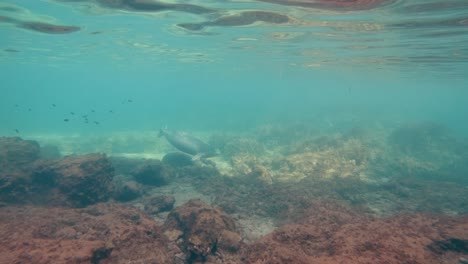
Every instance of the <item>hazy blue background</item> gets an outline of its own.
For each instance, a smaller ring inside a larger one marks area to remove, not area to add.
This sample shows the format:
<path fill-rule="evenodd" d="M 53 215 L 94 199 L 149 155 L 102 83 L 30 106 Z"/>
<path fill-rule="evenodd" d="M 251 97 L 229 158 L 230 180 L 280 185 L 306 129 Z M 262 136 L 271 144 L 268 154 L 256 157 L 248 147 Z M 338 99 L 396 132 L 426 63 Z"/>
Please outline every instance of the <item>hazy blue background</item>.
<path fill-rule="evenodd" d="M 119 131 L 157 129 L 164 125 L 185 130 L 242 130 L 251 128 L 263 123 L 304 121 L 324 127 L 334 127 L 381 123 L 396 123 L 408 121 L 434 121 L 445 125 L 465 136 L 468 132 L 468 64 L 464 61 L 437 63 L 396 63 L 392 65 L 353 63 L 352 56 L 377 58 L 389 56 L 427 56 L 427 50 L 407 48 L 372 49 L 356 51 L 343 49 L 345 37 L 336 42 L 331 39 L 315 39 L 312 35 L 293 41 L 268 39 L 268 35 L 275 31 L 310 32 L 324 29 L 264 26 L 254 27 L 214 28 L 216 34 L 207 36 L 182 34 L 173 25 L 175 21 L 194 20 L 192 15 L 174 13 L 166 16 L 155 17 L 127 14 L 91 14 L 67 4 L 60 5 L 44 1 L 21 1 L 22 6 L 37 14 L 53 16 L 63 23 L 84 27 L 80 32 L 63 35 L 49 35 L 22 30 L 7 24 L 0 25 L 0 46 L 4 49 L 14 49 L 20 52 L 0 52 L 1 91 L 0 102 L 0 132 L 2 136 L 16 135 L 15 129 L 19 129 L 21 135 L 33 135 L 37 133 L 103 133 Z M 411 42 L 407 33 L 396 30 L 382 33 L 356 32 L 345 33 L 354 39 L 365 38 L 370 34 L 388 36 L 391 43 Z M 415 38 L 414 43 L 426 43 L 438 47 L 436 41 L 447 42 L 444 38 L 419 39 Z M 301 56 L 303 50 L 328 50 L 329 54 Z M 86 114 L 100 125 L 85 124 L 80 116 Z M 256 38 L 256 41 L 240 40 L 235 38 Z M 463 53 L 465 48 L 462 41 L 458 47 Z M 386 15 L 376 13 L 377 19 Z M 327 59 L 336 62 L 326 63 Z"/>

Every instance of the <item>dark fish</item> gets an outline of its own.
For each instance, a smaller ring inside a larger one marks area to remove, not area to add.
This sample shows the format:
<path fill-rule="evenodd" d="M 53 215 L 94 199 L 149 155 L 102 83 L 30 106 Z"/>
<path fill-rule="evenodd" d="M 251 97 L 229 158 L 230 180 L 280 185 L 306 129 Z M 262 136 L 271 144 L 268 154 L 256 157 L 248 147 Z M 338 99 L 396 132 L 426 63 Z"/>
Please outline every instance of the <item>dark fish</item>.
<path fill-rule="evenodd" d="M 74 112 L 70 112 L 71 115 L 75 115 L 75 113 Z"/>
<path fill-rule="evenodd" d="M 127 102 L 132 103 L 134 101 L 132 99 L 128 99 Z"/>
<path fill-rule="evenodd" d="M 30 108 L 28 108 L 28 111 L 31 112 L 33 110 Z"/>
<path fill-rule="evenodd" d="M 91 112 L 94 113 L 95 113 L 95 110 L 91 109 Z"/>
<path fill-rule="evenodd" d="M 52 104 L 52 107 L 56 107 L 56 104 Z"/>
<path fill-rule="evenodd" d="M 113 110 L 108 110 L 110 111 L 108 112 L 113 114 L 114 113 Z"/>
<path fill-rule="evenodd" d="M 70 120 L 68 119 L 67 118 L 62 121 L 67 122 Z"/>
<path fill-rule="evenodd" d="M 95 121 L 93 122 L 97 125 L 101 124 L 97 121 Z"/>
<path fill-rule="evenodd" d="M 17 104 L 13 105 L 16 107 L 19 107 L 19 105 Z"/>
<path fill-rule="evenodd" d="M 15 129 L 15 132 L 18 134 L 21 132 L 17 129 Z"/>
<path fill-rule="evenodd" d="M 196 155 L 205 158 L 216 156 L 216 152 L 214 148 L 199 139 L 185 133 L 178 132 L 174 132 L 164 128 L 160 130 L 159 137 L 163 136 L 167 139 L 169 143 L 177 149 L 183 152 L 192 155 Z"/>

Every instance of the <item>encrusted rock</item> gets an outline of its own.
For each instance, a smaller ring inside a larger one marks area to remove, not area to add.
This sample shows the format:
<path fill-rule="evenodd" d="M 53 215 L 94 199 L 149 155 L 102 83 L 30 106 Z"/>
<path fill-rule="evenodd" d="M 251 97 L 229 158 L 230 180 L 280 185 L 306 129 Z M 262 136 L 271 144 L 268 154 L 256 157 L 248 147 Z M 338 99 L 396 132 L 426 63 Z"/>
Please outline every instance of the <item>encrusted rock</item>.
<path fill-rule="evenodd" d="M 173 257 L 167 246 L 168 242 L 161 230 L 153 220 L 147 217 L 136 209 L 117 204 L 109 203 L 95 205 L 82 209 L 31 207 L 8 207 L 0 208 L 0 249 L 1 263 L 35 263 L 39 264 L 54 263 L 98 263 L 102 264 L 113 263 L 173 263 Z"/>
<path fill-rule="evenodd" d="M 13 138 L 5 137 L 0 137 L 0 201 L 6 204 L 11 203 L 24 203 L 28 201 L 32 183 L 30 177 L 32 164 L 39 159 L 40 153 L 39 145 L 36 141 L 23 140 L 17 137 Z"/>
<path fill-rule="evenodd" d="M 194 164 L 193 159 L 192 161 L 192 156 L 189 155 L 181 152 L 170 152 L 163 157 L 162 162 L 173 167 L 179 167 L 190 166 Z"/>
<path fill-rule="evenodd" d="M 150 214 L 157 214 L 161 212 L 170 211 L 173 207 L 175 202 L 175 198 L 173 196 L 165 195 L 160 195 L 158 196 L 152 197 L 144 201 L 144 210 Z"/>
<path fill-rule="evenodd" d="M 43 162 L 37 165 L 32 176 L 33 182 L 39 182 L 58 190 L 64 197 L 64 201 L 54 201 L 66 205 L 76 207 L 83 207 L 92 204 L 105 201 L 111 196 L 113 190 L 111 181 L 114 175 L 114 170 L 110 161 L 102 154 L 90 154 L 82 156 L 71 156 L 58 160 Z"/>
<path fill-rule="evenodd" d="M 170 176 L 170 170 L 161 161 L 157 160 L 151 160 L 140 166 L 134 171 L 133 175 L 136 181 L 143 184 L 147 185 L 158 186 L 166 185 L 168 183 Z"/>
<path fill-rule="evenodd" d="M 141 185 L 135 181 L 130 180 L 132 181 L 126 181 L 121 183 L 115 187 L 114 198 L 119 201 L 125 202 L 133 200 L 137 198 L 142 194 Z"/>
<path fill-rule="evenodd" d="M 15 169 L 15 170 L 22 169 L 29 166 L 33 162 L 39 159 L 40 155 L 40 148 L 37 142 L 28 140 L 24 140 L 18 137 L 0 137 L 0 173 L 3 171 Z"/>
<path fill-rule="evenodd" d="M 165 226 L 165 230 L 179 230 L 183 232 L 179 237 L 178 241 L 179 246 L 183 249 L 189 262 L 198 261 L 206 261 L 209 257 L 218 256 L 235 252 L 241 247 L 241 238 L 236 231 L 234 222 L 229 216 L 219 209 L 205 204 L 200 200 L 191 200 L 170 213 L 166 221 Z"/>

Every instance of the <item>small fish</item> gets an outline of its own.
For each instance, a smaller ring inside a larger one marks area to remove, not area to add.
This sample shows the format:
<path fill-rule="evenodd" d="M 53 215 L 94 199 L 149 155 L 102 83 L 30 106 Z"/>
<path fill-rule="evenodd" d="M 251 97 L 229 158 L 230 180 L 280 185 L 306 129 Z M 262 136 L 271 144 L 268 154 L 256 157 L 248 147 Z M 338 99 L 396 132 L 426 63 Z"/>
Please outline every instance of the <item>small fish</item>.
<path fill-rule="evenodd" d="M 95 110 L 93 109 L 90 110 L 92 111 L 90 112 L 95 113 Z"/>
<path fill-rule="evenodd" d="M 19 50 L 7 48 L 8 49 L 4 49 L 5 52 L 15 53 L 19 52 Z"/>
<path fill-rule="evenodd" d="M 62 120 L 65 122 L 69 122 L 70 120 L 66 118 L 67 119 Z"/>
<path fill-rule="evenodd" d="M 52 104 L 52 107 L 56 107 L 56 104 Z"/>
<path fill-rule="evenodd" d="M 74 112 L 70 112 L 71 115 L 75 115 L 75 113 Z"/>
<path fill-rule="evenodd" d="M 88 115 L 82 115 L 81 117 L 85 119 L 87 119 Z"/>
<path fill-rule="evenodd" d="M 93 122 L 97 125 L 101 124 L 97 121 L 95 121 Z"/>
<path fill-rule="evenodd" d="M 19 107 L 19 105 L 17 104 L 13 105 L 16 107 Z"/>
<path fill-rule="evenodd" d="M 108 112 L 113 114 L 114 113 L 113 110 L 108 110 L 110 111 Z"/>
<path fill-rule="evenodd" d="M 127 102 L 132 103 L 134 101 L 132 99 L 128 99 Z"/>
<path fill-rule="evenodd" d="M 15 129 L 15 132 L 18 134 L 21 132 L 17 129 Z"/>
<path fill-rule="evenodd" d="M 28 108 L 28 111 L 31 112 L 32 111 L 31 108 Z"/>

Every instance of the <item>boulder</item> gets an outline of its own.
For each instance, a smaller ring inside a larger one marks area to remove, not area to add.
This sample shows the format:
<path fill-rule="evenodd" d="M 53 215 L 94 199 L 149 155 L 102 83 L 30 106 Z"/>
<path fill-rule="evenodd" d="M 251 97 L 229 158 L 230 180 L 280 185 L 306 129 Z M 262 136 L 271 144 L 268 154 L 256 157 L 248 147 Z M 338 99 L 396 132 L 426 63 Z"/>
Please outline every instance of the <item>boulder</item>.
<path fill-rule="evenodd" d="M 159 195 L 150 198 L 144 201 L 144 209 L 147 213 L 152 214 L 158 214 L 158 213 L 172 210 L 175 202 L 175 198 L 173 196 L 165 195 Z"/>
<path fill-rule="evenodd" d="M 112 182 L 114 175 L 114 170 L 111 163 L 104 154 L 90 154 L 81 156 L 70 156 L 59 160 L 47 161 L 42 162 L 37 165 L 31 177 L 34 182 L 44 184 L 54 189 L 64 195 L 64 201 L 54 201 L 54 203 L 59 202 L 60 204 L 75 207 L 81 207 L 105 201 L 111 197 L 113 191 Z"/>
<path fill-rule="evenodd" d="M 168 242 L 158 225 L 150 218 L 141 213 L 138 209 L 112 203 L 94 205 L 83 209 L 33 207 L 29 206 L 21 207 L 6 207 L 0 208 L 0 249 L 1 263 L 34 263 L 38 264 L 55 263 L 97 263 L 101 264 L 112 263 L 174 263 L 172 254 L 168 248 Z"/>
<path fill-rule="evenodd" d="M 235 253 L 241 246 L 241 236 L 237 233 L 234 221 L 225 213 L 220 209 L 207 205 L 200 200 L 190 200 L 190 201 L 172 211 L 169 215 L 165 223 L 165 232 L 172 234 L 179 234 L 171 238 L 176 240 L 179 246 L 185 253 L 187 257 L 187 261 L 190 263 L 198 261 L 206 261 L 214 257 L 223 257 Z"/>
<path fill-rule="evenodd" d="M 162 186 L 167 184 L 170 178 L 171 174 L 169 168 L 160 161 L 158 160 L 150 160 L 145 163 L 141 165 L 134 171 L 133 176 L 136 181 L 142 184 L 156 186 Z"/>

